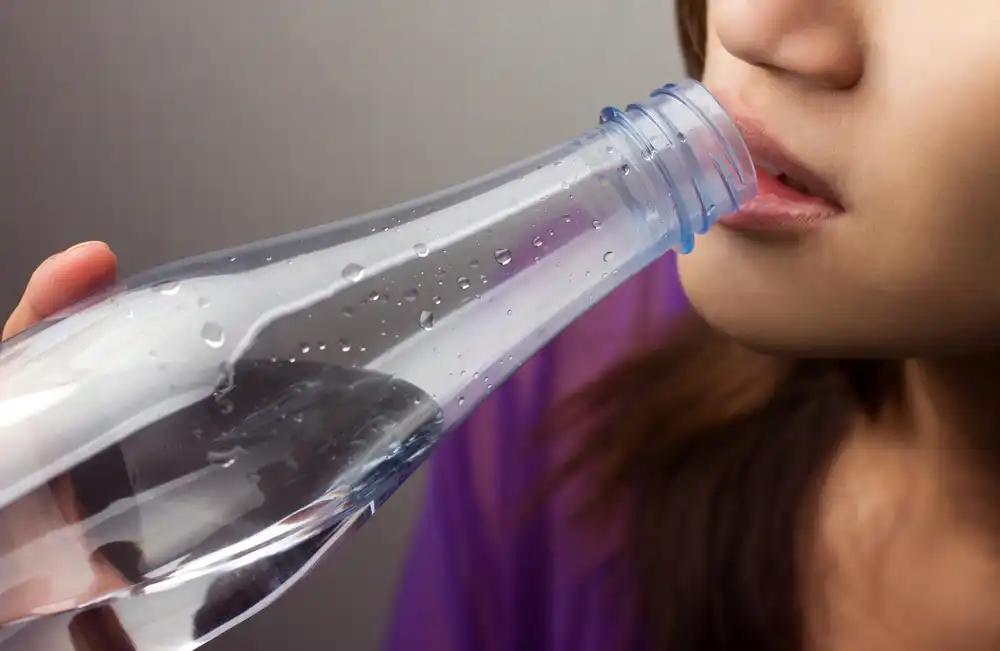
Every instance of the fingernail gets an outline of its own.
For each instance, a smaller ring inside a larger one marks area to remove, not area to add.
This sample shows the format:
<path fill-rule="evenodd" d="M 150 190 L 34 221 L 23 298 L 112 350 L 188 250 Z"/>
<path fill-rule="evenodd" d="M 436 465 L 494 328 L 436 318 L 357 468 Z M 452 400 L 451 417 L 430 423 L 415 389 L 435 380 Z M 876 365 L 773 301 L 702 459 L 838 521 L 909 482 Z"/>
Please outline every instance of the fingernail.
<path fill-rule="evenodd" d="M 61 253 L 63 254 L 70 253 L 70 252 L 101 243 L 100 241 L 86 241 L 74 245 L 68 248 Z M 61 255 L 60 253 L 56 255 Z"/>

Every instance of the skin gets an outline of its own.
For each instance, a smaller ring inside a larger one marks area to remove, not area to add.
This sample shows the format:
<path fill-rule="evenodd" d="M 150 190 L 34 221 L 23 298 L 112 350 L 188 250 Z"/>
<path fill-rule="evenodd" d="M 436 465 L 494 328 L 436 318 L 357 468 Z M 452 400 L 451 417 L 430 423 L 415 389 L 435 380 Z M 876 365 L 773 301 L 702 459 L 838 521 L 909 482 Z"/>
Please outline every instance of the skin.
<path fill-rule="evenodd" d="M 4 509 L 0 522 L 0 557 L 9 562 L 9 557 L 25 563 L 59 563 L 62 567 L 59 581 L 42 583 L 33 580 L 0 589 L 0 622 L 15 620 L 32 614 L 26 608 L 34 603 L 48 603 L 71 599 L 89 600 L 89 594 L 99 594 L 125 586 L 126 582 L 100 558 L 90 555 L 83 540 L 71 553 L 62 547 L 59 555 L 53 556 L 45 545 L 34 544 L 32 555 L 7 557 L 21 548 L 23 544 L 64 528 L 66 524 L 79 520 L 72 488 L 66 477 L 60 477 Z M 2 336 L 6 340 L 51 315 L 70 306 L 112 282 L 116 274 L 116 258 L 105 243 L 89 242 L 72 247 L 45 260 L 34 272 L 19 303 L 4 326 Z"/>
<path fill-rule="evenodd" d="M 713 228 L 679 264 L 681 281 L 695 309 L 711 324 L 750 347 L 774 353 L 808 357 L 869 357 L 899 359 L 904 369 L 906 401 L 873 421 L 859 419 L 826 479 L 813 520 L 802 527 L 802 590 L 809 651 L 993 651 L 1000 647 L 1000 536 L 997 452 L 989 434 L 1000 431 L 998 340 L 1000 329 L 1000 125 L 1000 43 L 994 33 L 1000 22 L 1000 3 L 992 0 L 709 0 L 706 83 L 733 112 L 756 116 L 792 154 L 834 186 L 847 213 L 813 231 L 777 238 Z"/>
<path fill-rule="evenodd" d="M 705 82 L 734 112 L 749 113 L 763 121 L 784 146 L 837 189 L 847 213 L 813 232 L 777 239 L 713 229 L 679 265 L 681 280 L 693 305 L 712 325 L 752 347 L 781 354 L 818 357 L 861 356 L 900 359 L 905 369 L 906 399 L 902 407 L 871 421 L 859 419 L 826 477 L 816 509 L 802 529 L 801 575 L 807 651 L 994 651 L 1000 647 L 1000 527 L 992 446 L 982 443 L 984 433 L 999 431 L 997 336 L 1000 331 L 1000 218 L 1000 42 L 996 39 L 1000 2 L 987 0 L 711 0 Z M 91 244 L 48 260 L 36 272 L 3 333 L 7 337 L 112 280 L 115 259 L 105 245 Z"/>

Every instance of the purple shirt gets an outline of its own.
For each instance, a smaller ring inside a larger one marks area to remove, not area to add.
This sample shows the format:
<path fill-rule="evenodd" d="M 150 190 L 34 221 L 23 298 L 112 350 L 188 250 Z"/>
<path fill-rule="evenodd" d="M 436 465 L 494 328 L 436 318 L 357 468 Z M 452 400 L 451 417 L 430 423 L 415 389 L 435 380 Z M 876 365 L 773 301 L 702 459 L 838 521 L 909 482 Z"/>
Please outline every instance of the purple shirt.
<path fill-rule="evenodd" d="M 395 615 L 388 636 L 386 651 L 611 651 L 641 648 L 642 633 L 634 629 L 626 586 L 615 582 L 608 564 L 609 553 L 620 542 L 621 523 L 609 523 L 606 536 L 589 535 L 568 521 L 568 515 L 585 488 L 585 477 L 565 489 L 528 518 L 524 508 L 542 478 L 573 443 L 572 435 L 561 437 L 559 445 L 544 446 L 528 437 L 540 419 L 555 402 L 573 392 L 630 351 L 656 337 L 667 315 L 684 310 L 685 301 L 677 283 L 673 256 L 667 256 L 634 277 L 576 322 L 519 370 L 473 414 L 469 420 L 442 442 L 430 462 L 430 479 L 426 500 L 398 591 Z"/>

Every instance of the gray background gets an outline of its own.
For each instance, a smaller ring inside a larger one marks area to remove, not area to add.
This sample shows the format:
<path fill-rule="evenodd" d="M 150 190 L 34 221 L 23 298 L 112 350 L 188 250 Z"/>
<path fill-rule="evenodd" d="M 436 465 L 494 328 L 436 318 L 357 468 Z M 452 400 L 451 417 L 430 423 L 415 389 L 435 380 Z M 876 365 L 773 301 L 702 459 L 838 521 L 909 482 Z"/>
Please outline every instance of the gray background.
<path fill-rule="evenodd" d="M 0 313 L 12 308 L 33 266 L 53 252 L 82 239 L 105 239 L 117 250 L 124 274 L 172 259 L 334 220 L 425 194 L 517 160 L 590 128 L 604 104 L 622 105 L 681 75 L 670 0 L 159 0 L 0 0 Z M 380 646 L 394 586 L 424 485 L 419 474 L 385 506 L 358 538 L 327 561 L 289 597 L 208 647 L 211 651 L 267 649 L 372 651 Z"/>

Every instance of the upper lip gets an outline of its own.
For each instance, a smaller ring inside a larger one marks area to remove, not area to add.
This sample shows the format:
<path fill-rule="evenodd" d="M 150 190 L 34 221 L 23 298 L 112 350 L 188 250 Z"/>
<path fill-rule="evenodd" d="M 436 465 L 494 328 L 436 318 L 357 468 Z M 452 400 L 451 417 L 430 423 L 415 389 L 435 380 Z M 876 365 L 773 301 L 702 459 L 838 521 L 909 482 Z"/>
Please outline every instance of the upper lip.
<path fill-rule="evenodd" d="M 809 194 L 823 199 L 838 207 L 843 207 L 840 197 L 833 187 L 822 177 L 792 155 L 775 138 L 770 135 L 762 122 L 756 118 L 737 114 L 733 119 L 744 140 L 751 155 L 756 164 L 769 174 L 777 175 L 782 174 L 798 182 L 808 190 Z"/>

